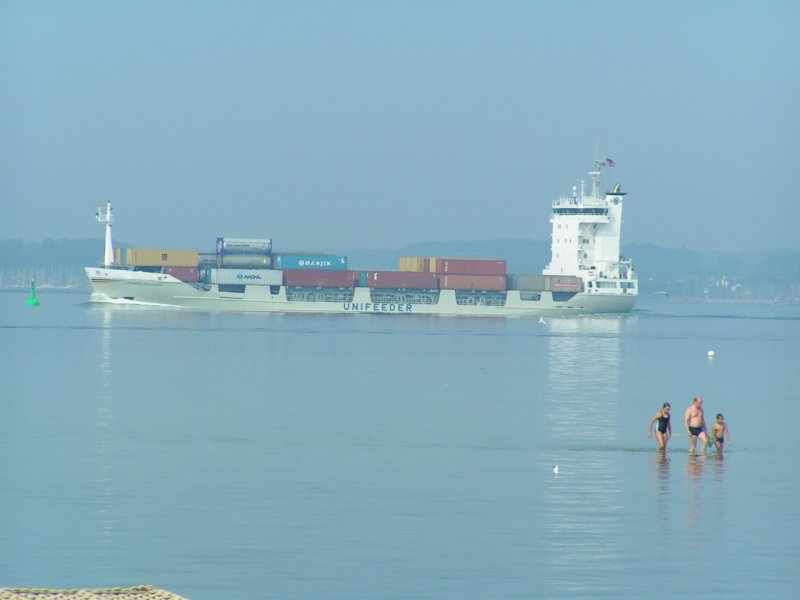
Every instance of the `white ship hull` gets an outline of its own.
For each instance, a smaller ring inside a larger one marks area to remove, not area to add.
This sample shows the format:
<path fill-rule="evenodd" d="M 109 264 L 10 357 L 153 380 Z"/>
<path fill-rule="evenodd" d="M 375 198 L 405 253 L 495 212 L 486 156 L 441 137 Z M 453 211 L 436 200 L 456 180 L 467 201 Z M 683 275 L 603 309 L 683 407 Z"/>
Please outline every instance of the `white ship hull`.
<path fill-rule="evenodd" d="M 217 285 L 196 286 L 185 283 L 169 275 L 98 267 L 86 267 L 86 273 L 91 282 L 93 293 L 91 298 L 93 302 L 126 302 L 209 311 L 300 313 L 354 314 L 366 313 L 408 315 L 518 317 L 563 316 L 572 315 L 629 312 L 635 304 L 636 294 L 623 287 L 591 293 L 581 292 L 563 295 L 558 299 L 549 291 L 531 293 L 512 290 L 503 293 L 504 301 L 502 305 L 484 305 L 480 294 L 470 294 L 468 304 L 460 303 L 455 290 L 439 290 L 436 303 L 373 300 L 374 289 L 358 287 L 349 290 L 333 289 L 318 290 L 320 300 L 312 301 L 292 299 L 285 286 L 246 286 L 244 293 L 220 292 Z M 534 299 L 523 299 L 523 295 Z"/>

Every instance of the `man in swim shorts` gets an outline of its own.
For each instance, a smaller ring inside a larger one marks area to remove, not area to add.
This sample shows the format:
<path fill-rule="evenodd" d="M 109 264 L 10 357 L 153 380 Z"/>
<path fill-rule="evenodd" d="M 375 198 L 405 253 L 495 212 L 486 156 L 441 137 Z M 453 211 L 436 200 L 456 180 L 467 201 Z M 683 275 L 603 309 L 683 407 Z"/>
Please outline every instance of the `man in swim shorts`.
<path fill-rule="evenodd" d="M 703 399 L 697 396 L 685 412 L 684 420 L 687 433 L 691 441 L 690 452 L 695 452 L 698 439 L 701 440 L 703 452 L 707 449 L 708 441 L 706 430 L 706 425 L 704 417 L 704 412 L 702 407 Z"/>

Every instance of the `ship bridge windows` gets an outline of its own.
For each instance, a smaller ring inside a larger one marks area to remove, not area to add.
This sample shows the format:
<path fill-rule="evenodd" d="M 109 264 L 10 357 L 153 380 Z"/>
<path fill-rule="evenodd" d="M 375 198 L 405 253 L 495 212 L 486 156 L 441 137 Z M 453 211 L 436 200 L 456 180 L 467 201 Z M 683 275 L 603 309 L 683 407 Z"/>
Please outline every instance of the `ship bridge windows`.
<path fill-rule="evenodd" d="M 574 208 L 570 207 L 568 208 L 553 208 L 553 214 L 558 215 L 567 215 L 590 216 L 608 216 L 608 208 Z"/>

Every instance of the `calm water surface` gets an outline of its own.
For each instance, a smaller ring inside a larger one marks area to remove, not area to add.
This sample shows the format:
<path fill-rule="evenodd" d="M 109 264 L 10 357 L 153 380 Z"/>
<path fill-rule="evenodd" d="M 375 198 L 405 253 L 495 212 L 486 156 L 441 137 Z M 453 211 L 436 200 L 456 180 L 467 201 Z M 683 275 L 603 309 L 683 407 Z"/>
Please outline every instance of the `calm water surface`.
<path fill-rule="evenodd" d="M 27 308 L 24 293 L 0 293 L 0 355 L 3 381 L 0 411 L 0 587 L 91 587 L 153 584 L 195 600 L 234 598 L 687 598 L 800 598 L 800 439 L 794 426 L 800 380 L 800 307 L 641 303 L 632 315 L 548 320 L 458 319 L 372 315 L 313 316 L 221 315 L 88 304 L 83 294 L 41 293 L 42 306 Z M 695 394 L 704 395 L 707 413 L 725 412 L 733 442 L 725 454 L 690 455 L 680 419 Z M 664 456 L 646 436 L 647 424 L 665 400 L 673 403 L 674 436 Z"/>

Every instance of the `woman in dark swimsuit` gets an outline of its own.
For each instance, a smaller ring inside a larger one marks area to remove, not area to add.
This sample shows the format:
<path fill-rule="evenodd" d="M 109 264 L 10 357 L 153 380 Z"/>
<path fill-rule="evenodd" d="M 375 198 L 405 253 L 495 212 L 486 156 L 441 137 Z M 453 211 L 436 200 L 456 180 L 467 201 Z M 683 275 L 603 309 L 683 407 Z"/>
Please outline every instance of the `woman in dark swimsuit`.
<path fill-rule="evenodd" d="M 664 403 L 661 410 L 657 412 L 651 421 L 648 428 L 648 438 L 652 437 L 653 429 L 653 425 L 658 421 L 658 425 L 656 429 L 656 438 L 658 442 L 660 451 L 665 451 L 667 442 L 672 435 L 670 417 L 670 411 L 671 407 L 669 403 Z"/>

